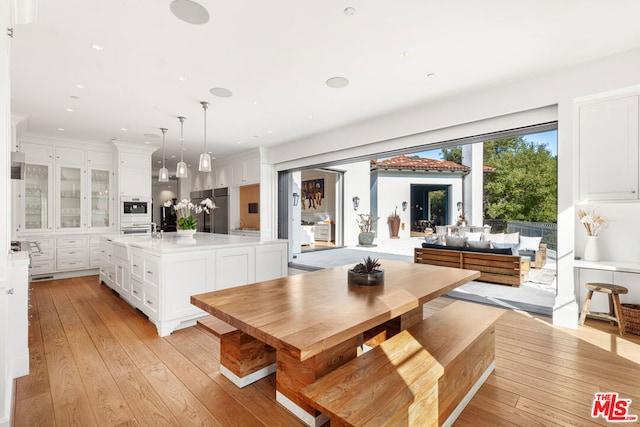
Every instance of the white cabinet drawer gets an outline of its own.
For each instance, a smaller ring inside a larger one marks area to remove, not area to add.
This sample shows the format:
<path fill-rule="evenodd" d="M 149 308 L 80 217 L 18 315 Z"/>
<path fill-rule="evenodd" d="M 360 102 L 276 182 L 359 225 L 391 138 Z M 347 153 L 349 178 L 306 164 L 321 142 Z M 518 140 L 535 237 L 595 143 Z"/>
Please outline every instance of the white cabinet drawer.
<path fill-rule="evenodd" d="M 144 263 L 143 278 L 145 282 L 158 286 L 159 285 L 160 269 L 159 259 L 156 257 L 144 256 Z"/>
<path fill-rule="evenodd" d="M 43 249 L 39 252 L 36 250 L 31 253 L 32 260 L 53 260 L 54 258 L 54 249 L 50 248 L 48 249 Z"/>
<path fill-rule="evenodd" d="M 34 242 L 43 250 L 47 249 L 51 249 L 55 247 L 55 243 L 53 238 L 39 238 L 35 237 L 37 238 L 29 239 L 29 240 Z"/>
<path fill-rule="evenodd" d="M 56 247 L 75 246 L 88 246 L 88 238 L 85 236 L 78 236 L 76 237 L 60 237 L 56 238 Z"/>
<path fill-rule="evenodd" d="M 44 273 L 52 273 L 55 269 L 55 260 L 37 260 L 39 261 L 32 260 L 30 266 L 31 274 L 36 275 Z"/>
<path fill-rule="evenodd" d="M 58 260 L 59 259 L 67 260 L 76 259 L 82 259 L 86 258 L 86 248 L 77 247 L 79 248 L 60 248 L 56 250 Z"/>
<path fill-rule="evenodd" d="M 53 161 L 53 146 L 49 145 L 38 144 L 26 142 L 20 142 L 20 152 L 25 153 L 25 157 L 27 162 L 36 161 Z"/>
<path fill-rule="evenodd" d="M 148 284 L 143 284 L 143 310 L 146 314 L 150 316 L 157 317 L 158 310 L 159 306 L 159 301 L 158 290 L 152 286 Z"/>
<path fill-rule="evenodd" d="M 84 150 L 80 149 L 65 147 L 55 147 L 55 160 L 57 161 L 71 163 L 84 163 Z"/>
<path fill-rule="evenodd" d="M 89 265 L 91 268 L 95 268 L 99 267 L 103 260 L 102 251 L 99 247 L 95 248 L 91 247 L 89 253 Z"/>
<path fill-rule="evenodd" d="M 58 259 L 56 264 L 57 266 L 57 270 L 68 270 L 87 269 L 88 265 L 86 258 L 85 259 L 63 260 Z"/>
<path fill-rule="evenodd" d="M 141 281 L 143 280 L 143 276 L 144 260 L 142 254 L 132 251 L 131 254 L 131 275 Z"/>
<path fill-rule="evenodd" d="M 131 282 L 131 297 L 137 307 L 141 307 L 142 306 L 143 298 L 143 285 L 141 282 L 132 279 Z"/>

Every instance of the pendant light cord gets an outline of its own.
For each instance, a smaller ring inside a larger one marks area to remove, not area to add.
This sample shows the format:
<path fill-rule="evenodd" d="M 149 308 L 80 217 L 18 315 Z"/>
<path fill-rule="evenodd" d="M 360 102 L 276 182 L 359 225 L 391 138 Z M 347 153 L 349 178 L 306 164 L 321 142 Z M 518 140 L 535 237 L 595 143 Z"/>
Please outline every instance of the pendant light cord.
<path fill-rule="evenodd" d="M 181 144 L 181 162 L 183 162 L 183 140 L 184 142 L 183 133 L 183 125 L 185 118 L 185 117 L 180 116 L 182 117 L 178 117 L 179 120 L 181 124 L 181 134 L 180 138 Z"/>
<path fill-rule="evenodd" d="M 163 170 L 165 167 L 165 135 L 167 131 L 167 129 L 165 128 L 161 128 L 161 129 L 163 136 Z"/>

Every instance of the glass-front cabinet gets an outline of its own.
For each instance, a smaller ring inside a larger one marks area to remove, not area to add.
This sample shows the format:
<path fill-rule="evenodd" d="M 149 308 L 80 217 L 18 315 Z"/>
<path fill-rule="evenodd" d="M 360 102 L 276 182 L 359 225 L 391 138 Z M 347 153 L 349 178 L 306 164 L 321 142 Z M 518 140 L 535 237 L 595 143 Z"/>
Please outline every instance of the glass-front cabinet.
<path fill-rule="evenodd" d="M 83 205 L 82 201 L 84 197 L 83 169 L 80 167 L 57 165 L 58 196 L 57 221 L 56 226 L 58 230 L 78 230 L 85 227 L 83 211 L 82 207 Z"/>
<path fill-rule="evenodd" d="M 52 169 L 51 164 L 43 163 L 31 163 L 25 165 L 24 189 L 20 192 L 22 196 L 22 210 L 25 216 L 19 222 L 17 231 L 50 231 L 52 227 L 52 200 L 51 196 L 52 190 Z"/>
<path fill-rule="evenodd" d="M 112 192 L 111 189 L 111 179 L 112 171 L 104 169 L 89 169 L 89 196 L 90 200 L 89 209 L 89 227 L 93 229 L 98 228 L 109 228 L 111 220 L 110 216 Z"/>

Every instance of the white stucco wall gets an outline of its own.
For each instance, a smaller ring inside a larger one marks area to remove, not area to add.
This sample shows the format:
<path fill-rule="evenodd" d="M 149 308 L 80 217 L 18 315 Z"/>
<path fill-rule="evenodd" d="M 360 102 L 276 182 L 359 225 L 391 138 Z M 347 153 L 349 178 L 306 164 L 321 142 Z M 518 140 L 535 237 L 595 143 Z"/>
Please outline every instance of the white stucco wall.
<path fill-rule="evenodd" d="M 335 167 L 335 169 L 343 171 L 344 185 L 344 202 L 343 225 L 344 229 L 343 242 L 344 246 L 354 246 L 358 244 L 358 239 L 359 229 L 357 225 L 358 213 L 371 213 L 371 204 L 369 192 L 370 182 L 370 165 L 369 161 L 360 161 Z M 353 208 L 353 204 L 352 199 L 356 196 L 360 198 L 359 206 L 357 212 Z"/>

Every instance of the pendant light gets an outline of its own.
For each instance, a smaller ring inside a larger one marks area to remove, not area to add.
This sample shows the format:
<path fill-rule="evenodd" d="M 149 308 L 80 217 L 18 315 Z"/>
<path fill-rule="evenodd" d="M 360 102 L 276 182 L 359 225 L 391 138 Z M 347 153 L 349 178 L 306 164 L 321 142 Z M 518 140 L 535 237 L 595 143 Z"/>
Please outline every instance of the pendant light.
<path fill-rule="evenodd" d="M 168 129 L 164 128 L 159 128 L 162 132 L 163 136 L 163 165 L 161 169 L 159 170 L 158 179 L 159 182 L 169 182 L 169 174 L 168 170 L 165 165 L 165 135 Z"/>
<path fill-rule="evenodd" d="M 181 155 L 181 161 L 177 165 L 176 178 L 187 178 L 188 176 L 187 170 L 187 166 L 183 159 L 183 144 L 184 140 L 183 135 L 183 124 L 186 118 L 181 116 L 178 118 L 180 122 L 181 130 L 180 137 L 181 149 L 180 147 Z"/>
<path fill-rule="evenodd" d="M 211 159 L 210 155 L 206 152 L 206 114 L 209 103 L 202 100 L 201 104 L 203 108 L 204 112 L 204 152 L 200 155 L 199 164 L 199 172 L 211 172 Z"/>

